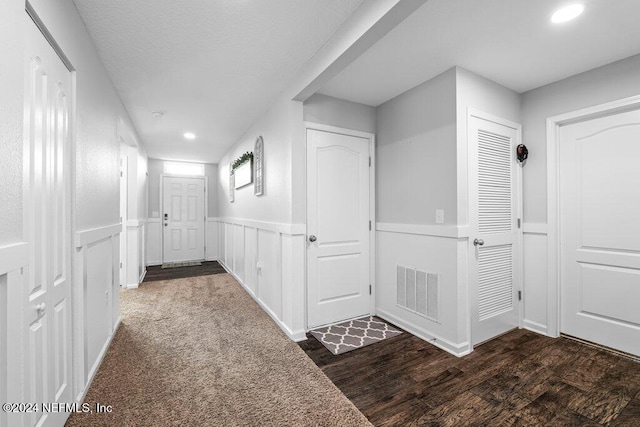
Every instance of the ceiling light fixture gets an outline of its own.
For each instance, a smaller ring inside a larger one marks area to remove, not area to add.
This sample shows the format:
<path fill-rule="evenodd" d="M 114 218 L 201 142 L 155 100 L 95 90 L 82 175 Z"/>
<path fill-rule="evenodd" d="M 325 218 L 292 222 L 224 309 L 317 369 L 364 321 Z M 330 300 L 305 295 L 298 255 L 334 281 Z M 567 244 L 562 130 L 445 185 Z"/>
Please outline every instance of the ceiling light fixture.
<path fill-rule="evenodd" d="M 569 6 L 564 7 L 556 11 L 551 17 L 551 22 L 557 24 L 567 22 L 581 15 L 584 10 L 584 5 L 580 4 L 574 4 Z"/>
<path fill-rule="evenodd" d="M 187 132 L 183 135 L 185 139 L 190 140 L 194 140 L 196 137 L 195 133 Z"/>
<path fill-rule="evenodd" d="M 155 111 L 151 113 L 151 114 L 153 118 L 159 118 L 163 117 L 164 113 L 165 112 L 159 111 Z"/>

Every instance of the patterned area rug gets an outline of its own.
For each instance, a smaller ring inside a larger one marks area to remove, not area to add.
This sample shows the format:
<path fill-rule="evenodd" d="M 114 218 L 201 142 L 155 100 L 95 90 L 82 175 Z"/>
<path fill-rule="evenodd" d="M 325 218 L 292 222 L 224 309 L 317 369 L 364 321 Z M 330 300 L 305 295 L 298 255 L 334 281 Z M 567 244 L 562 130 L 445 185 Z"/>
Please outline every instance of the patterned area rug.
<path fill-rule="evenodd" d="M 184 267 L 195 266 L 201 266 L 203 262 L 197 261 L 195 262 L 180 262 L 168 263 L 162 264 L 161 268 L 163 269 L 170 268 Z"/>
<path fill-rule="evenodd" d="M 310 333 L 324 345 L 332 354 L 337 355 L 363 347 L 403 333 L 377 317 L 368 316 L 359 319 L 348 321 L 334 325 L 310 331 Z"/>

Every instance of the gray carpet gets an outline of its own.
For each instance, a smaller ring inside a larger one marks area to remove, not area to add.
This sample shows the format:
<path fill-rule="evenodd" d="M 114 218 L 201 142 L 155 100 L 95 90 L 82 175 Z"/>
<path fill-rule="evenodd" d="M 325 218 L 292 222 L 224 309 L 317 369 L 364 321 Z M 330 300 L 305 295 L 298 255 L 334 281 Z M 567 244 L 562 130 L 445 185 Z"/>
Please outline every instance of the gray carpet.
<path fill-rule="evenodd" d="M 272 320 L 227 273 L 209 276 L 154 282 L 121 293 L 122 323 L 88 392 L 85 402 L 113 405 L 113 412 L 109 414 L 72 414 L 67 426 L 312 426 L 369 426 L 369 422 L 305 354 L 299 347 L 285 336 Z"/>

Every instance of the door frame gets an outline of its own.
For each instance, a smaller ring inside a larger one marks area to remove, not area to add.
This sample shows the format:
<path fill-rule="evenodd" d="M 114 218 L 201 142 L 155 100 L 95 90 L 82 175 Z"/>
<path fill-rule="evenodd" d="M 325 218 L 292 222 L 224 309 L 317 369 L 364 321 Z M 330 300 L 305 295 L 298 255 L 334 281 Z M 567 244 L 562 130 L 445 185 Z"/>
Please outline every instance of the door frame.
<path fill-rule="evenodd" d="M 517 233 L 517 237 L 514 243 L 515 257 L 517 264 L 515 267 L 516 271 L 515 277 L 514 290 L 521 292 L 522 297 L 518 302 L 518 328 L 523 328 L 524 316 L 524 303 L 526 296 L 523 289 L 524 281 L 524 262 L 523 243 L 524 239 L 523 226 L 523 191 L 522 164 L 517 164 L 515 180 L 516 180 L 515 186 L 517 191 L 516 199 L 517 211 L 515 216 L 519 221 L 519 225 Z M 471 140 L 469 133 L 469 122 L 473 117 L 511 128 L 516 130 L 517 136 L 516 145 L 522 143 L 522 125 L 495 115 L 473 108 L 467 108 L 467 170 L 468 172 L 472 161 L 477 161 L 477 158 L 471 158 L 469 147 Z M 468 185 L 467 190 L 467 200 L 469 216 L 468 230 L 469 236 L 467 241 L 469 269 L 471 268 L 472 262 L 472 257 L 475 257 L 475 251 L 472 238 L 473 236 L 471 212 L 470 188 L 477 184 L 477 178 L 468 173 L 467 180 Z M 472 287 L 477 286 L 468 279 L 468 287 L 467 291 L 469 296 L 468 300 L 469 326 L 469 345 L 472 352 L 474 347 L 480 344 L 473 345 L 473 320 L 471 310 L 473 302 L 470 296 L 477 294 L 472 291 Z"/>
<path fill-rule="evenodd" d="M 204 181 L 204 233 L 205 233 L 203 241 L 204 245 L 204 260 L 207 260 L 207 235 L 208 231 L 207 227 L 208 221 L 207 222 L 208 214 L 208 200 L 209 194 L 208 183 L 208 179 L 207 175 L 178 175 L 161 173 L 159 177 L 159 204 L 161 233 L 160 234 L 161 254 L 160 258 L 161 260 L 161 264 L 164 264 L 164 211 L 164 177 L 177 178 L 200 179 Z"/>
<path fill-rule="evenodd" d="M 547 240 L 547 335 L 553 337 L 560 337 L 561 284 L 560 279 L 561 262 L 560 257 L 560 205 L 559 176 L 560 172 L 559 153 L 559 145 L 560 141 L 559 132 L 561 126 L 622 112 L 640 109 L 640 95 L 638 95 L 546 118 L 547 140 Z"/>
<path fill-rule="evenodd" d="M 312 122 L 304 121 L 304 158 L 303 162 L 304 176 L 304 210 L 305 226 L 307 226 L 308 199 L 307 198 L 307 163 L 308 145 L 307 134 L 309 130 L 314 130 L 362 138 L 369 140 L 369 153 L 371 161 L 369 171 L 369 216 L 371 223 L 369 234 L 369 278 L 371 289 L 369 300 L 369 311 L 370 315 L 375 315 L 376 311 L 376 269 L 375 265 L 376 257 L 376 198 L 375 172 L 376 164 L 375 139 L 375 134 L 371 133 Z M 304 279 L 305 283 L 304 292 L 304 323 L 305 331 L 309 331 L 308 324 L 309 287 L 308 278 L 308 268 L 307 264 L 309 248 L 307 244 L 308 229 L 304 239 L 305 244 L 304 261 Z"/>

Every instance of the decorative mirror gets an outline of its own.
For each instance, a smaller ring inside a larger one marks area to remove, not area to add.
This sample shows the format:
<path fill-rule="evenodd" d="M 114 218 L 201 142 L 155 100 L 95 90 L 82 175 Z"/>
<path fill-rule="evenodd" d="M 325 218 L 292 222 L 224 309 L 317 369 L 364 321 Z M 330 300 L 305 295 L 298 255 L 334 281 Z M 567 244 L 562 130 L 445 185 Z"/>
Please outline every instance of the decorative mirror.
<path fill-rule="evenodd" d="M 264 191 L 264 177 L 263 160 L 264 156 L 263 149 L 263 145 L 264 145 L 262 136 L 259 136 L 256 140 L 254 150 L 254 155 L 253 159 L 254 165 L 254 193 L 257 197 L 263 195 Z"/>

